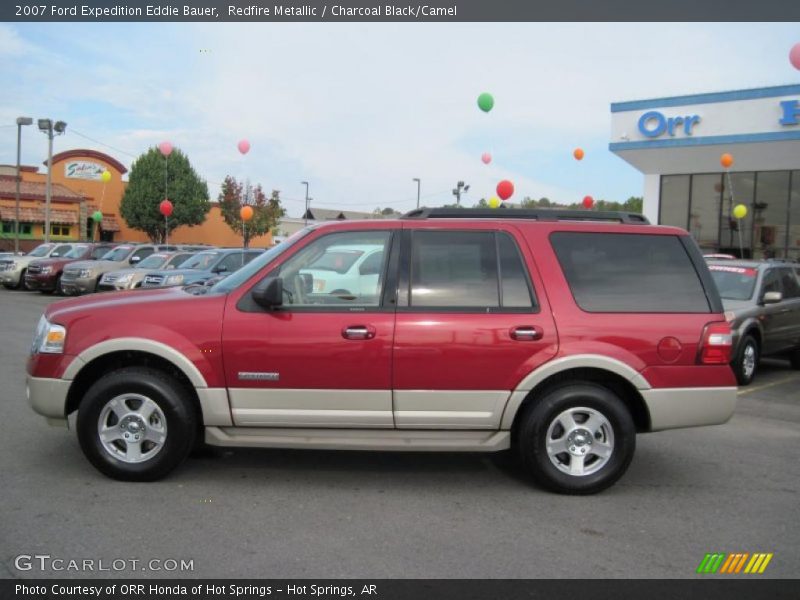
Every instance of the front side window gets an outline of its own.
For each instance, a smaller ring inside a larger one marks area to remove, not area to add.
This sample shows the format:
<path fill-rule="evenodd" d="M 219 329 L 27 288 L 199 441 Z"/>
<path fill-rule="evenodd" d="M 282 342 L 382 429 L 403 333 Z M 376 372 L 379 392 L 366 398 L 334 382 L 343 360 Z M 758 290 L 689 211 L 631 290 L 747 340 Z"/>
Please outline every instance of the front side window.
<path fill-rule="evenodd" d="M 800 297 L 800 284 L 798 284 L 798 280 L 791 268 L 781 268 L 781 281 L 783 289 L 783 298 L 795 298 Z"/>
<path fill-rule="evenodd" d="M 51 244 L 42 244 L 35 249 L 29 253 L 29 256 L 36 257 L 42 257 L 47 256 L 50 251 L 54 246 Z"/>
<path fill-rule="evenodd" d="M 769 269 L 765 274 L 763 279 L 760 297 L 762 298 L 768 292 L 781 292 L 781 284 L 779 274 L 776 269 Z"/>
<path fill-rule="evenodd" d="M 678 237 L 670 235 L 564 232 L 555 232 L 549 237 L 576 303 L 586 312 L 631 313 L 710 313 L 710 307 L 700 278 L 689 255 Z"/>
<path fill-rule="evenodd" d="M 472 231 L 414 231 L 412 240 L 409 305 L 413 308 L 433 308 L 497 310 L 504 309 L 529 309 L 534 307 L 528 277 L 516 245 L 510 236 L 503 233 Z"/>
<path fill-rule="evenodd" d="M 112 250 L 108 251 L 102 258 L 109 261 L 119 262 L 123 260 L 128 257 L 131 252 L 133 248 L 132 246 L 118 246 Z"/>
<path fill-rule="evenodd" d="M 55 248 L 55 249 L 51 255 L 53 257 L 59 257 L 63 256 L 69 252 L 72 248 L 72 246 L 68 244 L 64 244 L 66 245 L 61 245 Z"/>
<path fill-rule="evenodd" d="M 64 258 L 81 258 L 87 250 L 89 246 L 83 245 L 76 245 L 68 252 L 64 256 Z"/>
<path fill-rule="evenodd" d="M 377 252 L 387 257 L 391 231 L 359 231 L 330 234 L 315 241 L 285 262 L 274 274 L 282 278 L 284 293 L 284 305 L 288 307 L 321 306 L 379 307 L 385 271 L 384 263 L 376 272 L 362 273 L 355 265 L 358 258 L 369 252 Z"/>
<path fill-rule="evenodd" d="M 137 264 L 137 268 L 148 269 L 157 269 L 164 265 L 167 258 L 164 254 L 152 254 Z"/>
<path fill-rule="evenodd" d="M 139 249 L 132 255 L 131 259 L 131 263 L 138 262 L 154 253 L 154 248 L 149 248 L 148 247 Z"/>

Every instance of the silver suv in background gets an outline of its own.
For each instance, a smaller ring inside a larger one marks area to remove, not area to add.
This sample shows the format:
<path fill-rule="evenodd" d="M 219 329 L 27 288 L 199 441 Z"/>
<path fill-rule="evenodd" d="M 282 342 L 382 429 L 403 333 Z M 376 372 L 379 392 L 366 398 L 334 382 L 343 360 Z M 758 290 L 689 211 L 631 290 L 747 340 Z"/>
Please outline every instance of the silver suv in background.
<path fill-rule="evenodd" d="M 752 260 L 709 260 L 708 265 L 723 302 L 726 317 L 733 331 L 732 367 L 740 385 L 747 385 L 754 379 L 761 356 L 788 357 L 794 369 L 800 369 L 800 265 L 779 260 L 756 261 Z"/>
<path fill-rule="evenodd" d="M 193 256 L 195 252 L 187 251 L 181 251 L 172 253 L 161 252 L 152 254 L 131 267 L 105 273 L 101 278 L 98 285 L 99 291 L 119 291 L 139 288 L 148 272 L 155 269 L 174 269 Z"/>
<path fill-rule="evenodd" d="M 33 251 L 26 255 L 20 256 L 4 257 L 0 262 L 0 284 L 9 289 L 18 289 L 24 286 L 24 280 L 25 274 L 30 263 L 38 259 L 53 257 L 54 258 L 62 256 L 69 252 L 74 245 L 70 243 L 43 243 L 36 247 Z"/>

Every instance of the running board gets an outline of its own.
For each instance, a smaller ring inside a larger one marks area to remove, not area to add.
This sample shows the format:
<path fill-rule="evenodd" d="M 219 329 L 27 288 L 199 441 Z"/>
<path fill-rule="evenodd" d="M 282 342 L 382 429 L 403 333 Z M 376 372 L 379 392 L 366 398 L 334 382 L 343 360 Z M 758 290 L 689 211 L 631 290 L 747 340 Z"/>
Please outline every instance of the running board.
<path fill-rule="evenodd" d="M 502 451 L 510 448 L 510 431 L 458 431 L 351 429 L 309 429 L 241 427 L 205 427 L 205 440 L 208 445 L 234 447 L 291 448 L 342 450 L 486 452 Z"/>

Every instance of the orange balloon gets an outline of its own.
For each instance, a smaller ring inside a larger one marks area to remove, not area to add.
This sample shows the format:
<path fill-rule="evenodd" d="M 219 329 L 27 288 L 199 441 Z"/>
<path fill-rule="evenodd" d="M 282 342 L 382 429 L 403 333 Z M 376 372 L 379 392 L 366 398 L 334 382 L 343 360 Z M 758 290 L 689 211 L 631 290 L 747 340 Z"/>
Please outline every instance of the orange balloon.
<path fill-rule="evenodd" d="M 254 212 L 252 206 L 243 206 L 240 210 L 240 216 L 242 220 L 246 222 L 252 219 Z"/>
<path fill-rule="evenodd" d="M 584 153 L 583 149 L 579 148 L 576 148 L 573 153 L 574 158 L 579 161 L 583 159 L 584 157 Z"/>
<path fill-rule="evenodd" d="M 721 155 L 720 161 L 721 165 L 725 168 L 729 168 L 733 164 L 734 160 L 731 154 L 727 153 L 725 153 Z"/>

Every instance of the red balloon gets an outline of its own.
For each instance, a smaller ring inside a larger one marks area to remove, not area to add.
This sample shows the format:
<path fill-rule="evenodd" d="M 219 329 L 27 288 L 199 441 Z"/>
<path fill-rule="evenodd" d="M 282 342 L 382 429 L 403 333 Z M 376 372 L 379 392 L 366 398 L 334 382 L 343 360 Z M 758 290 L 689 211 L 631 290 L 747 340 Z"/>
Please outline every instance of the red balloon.
<path fill-rule="evenodd" d="M 158 146 L 159 150 L 163 156 L 168 157 L 172 153 L 173 149 L 172 144 L 168 141 L 162 141 Z"/>
<path fill-rule="evenodd" d="M 514 192 L 514 186 L 512 182 L 508 180 L 503 180 L 497 184 L 496 192 L 499 198 L 506 200 L 512 196 Z"/>
<path fill-rule="evenodd" d="M 800 43 L 796 43 L 792 48 L 789 55 L 790 62 L 796 69 L 800 70 Z"/>
<path fill-rule="evenodd" d="M 492 158 L 491 154 L 487 152 L 486 152 L 482 154 L 481 159 L 484 164 L 488 164 L 491 162 Z"/>
<path fill-rule="evenodd" d="M 160 203 L 159 208 L 160 212 L 163 216 L 168 217 L 172 214 L 173 210 L 173 205 L 170 200 L 166 199 Z"/>
<path fill-rule="evenodd" d="M 586 195 L 583 199 L 582 203 L 585 208 L 590 209 L 593 207 L 594 203 L 594 199 L 590 196 Z"/>

